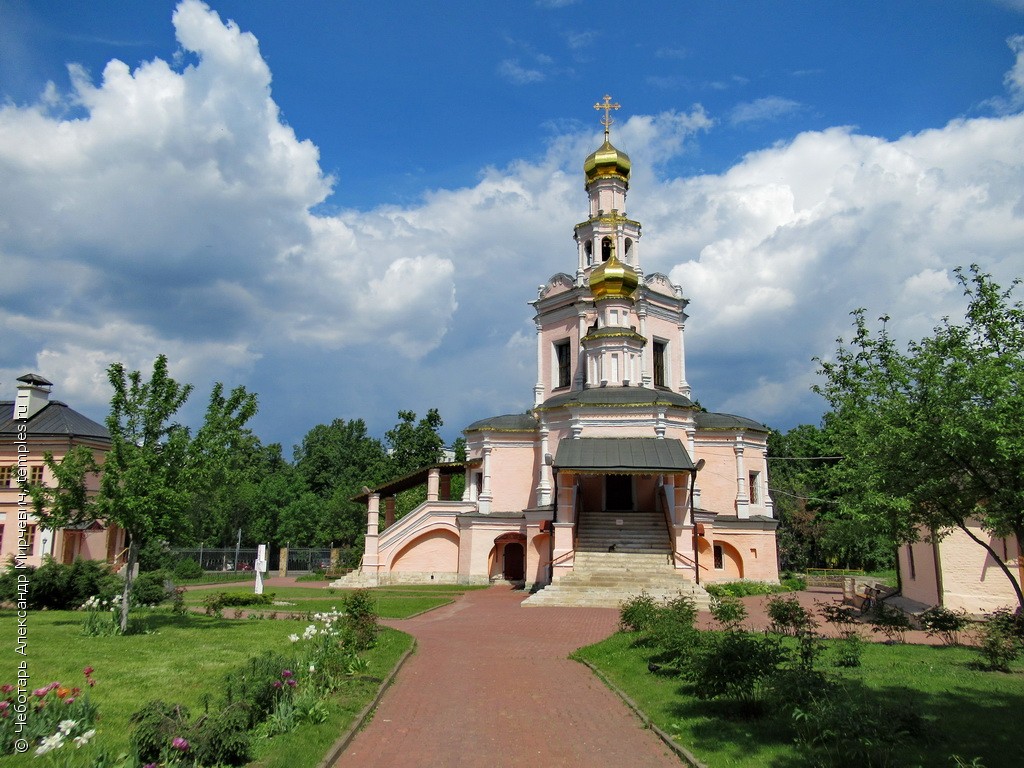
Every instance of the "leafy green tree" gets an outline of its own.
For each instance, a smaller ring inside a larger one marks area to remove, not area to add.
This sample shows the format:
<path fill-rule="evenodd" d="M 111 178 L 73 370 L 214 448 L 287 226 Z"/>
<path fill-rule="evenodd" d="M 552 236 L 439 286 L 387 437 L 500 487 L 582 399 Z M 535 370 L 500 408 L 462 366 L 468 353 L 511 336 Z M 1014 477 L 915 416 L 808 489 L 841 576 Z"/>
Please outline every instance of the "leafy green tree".
<path fill-rule="evenodd" d="M 189 443 L 184 475 L 190 496 L 185 531 L 192 544 L 202 542 L 221 543 L 232 540 L 234 532 L 245 525 L 245 510 L 238 498 L 238 490 L 243 483 L 258 480 L 262 452 L 258 438 L 245 426 L 258 410 L 257 397 L 242 386 L 236 387 L 225 398 L 223 385 L 218 382 L 213 386 L 203 424 Z"/>
<path fill-rule="evenodd" d="M 34 515 L 43 527 L 56 530 L 93 521 L 96 517 L 95 495 L 89 492 L 87 479 L 88 475 L 99 475 L 99 469 L 91 449 L 86 446 L 79 445 L 71 447 L 60 461 L 56 461 L 50 452 L 44 452 L 44 460 L 54 479 L 54 485 L 26 484 L 25 488 L 28 492 L 32 501 Z"/>
<path fill-rule="evenodd" d="M 819 362 L 825 383 L 816 388 L 833 406 L 825 421 L 845 459 L 837 465 L 834 480 L 840 501 L 896 543 L 915 541 L 921 534 L 938 539 L 957 528 L 986 551 L 1012 585 L 1020 605 L 1024 608 L 1024 594 L 999 550 L 972 528 L 975 520 L 989 537 L 1012 537 L 1020 548 L 1024 533 L 1024 309 L 1011 295 L 1015 285 L 1005 291 L 975 265 L 968 274 L 955 270 L 969 303 L 962 324 L 945 319 L 929 337 L 910 343 L 902 353 L 884 327 L 874 334 L 865 322 L 863 309 L 854 312 L 855 335 L 848 346 L 840 338 L 834 360 Z"/>
<path fill-rule="evenodd" d="M 127 630 L 131 586 L 140 547 L 152 538 L 164 536 L 179 521 L 188 494 L 181 473 L 188 454 L 189 430 L 172 420 L 192 392 L 192 385 L 181 385 L 168 375 L 167 356 L 161 355 L 155 360 L 150 380 L 144 381 L 139 371 L 127 372 L 121 363 L 113 363 L 108 370 L 108 379 L 114 391 L 106 424 L 111 437 L 111 447 L 105 458 L 97 504 L 98 516 L 126 531 L 128 538 L 128 552 L 125 583 L 121 602 L 120 625 L 122 633 Z"/>
<path fill-rule="evenodd" d="M 402 410 L 398 412 L 399 422 L 386 433 L 385 440 L 388 447 L 392 476 L 398 477 L 412 472 L 419 468 L 438 463 L 443 455 L 444 443 L 438 432 L 443 422 L 437 409 L 430 409 L 424 417 L 418 421 L 415 412 Z"/>
<path fill-rule="evenodd" d="M 336 419 L 328 425 L 317 425 L 306 434 L 301 445 L 296 446 L 294 455 L 297 469 L 308 490 L 321 498 L 329 498 L 337 488 L 351 489 L 353 496 L 363 484 L 376 484 L 388 475 L 388 458 L 380 441 L 368 435 L 365 422 L 361 419 L 346 421 Z"/>

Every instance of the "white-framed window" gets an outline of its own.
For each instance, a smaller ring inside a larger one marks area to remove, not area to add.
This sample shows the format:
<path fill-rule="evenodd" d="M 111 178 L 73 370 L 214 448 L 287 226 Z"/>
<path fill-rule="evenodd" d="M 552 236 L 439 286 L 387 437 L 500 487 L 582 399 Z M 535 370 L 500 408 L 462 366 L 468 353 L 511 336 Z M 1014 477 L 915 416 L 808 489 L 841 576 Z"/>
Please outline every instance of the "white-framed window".
<path fill-rule="evenodd" d="M 654 385 L 658 387 L 667 387 L 667 352 L 668 342 L 658 339 L 654 339 L 652 347 L 653 359 L 653 369 L 652 373 Z"/>
<path fill-rule="evenodd" d="M 754 504 L 761 504 L 760 472 L 756 471 L 749 471 L 749 491 L 748 495 L 749 503 Z"/>
<path fill-rule="evenodd" d="M 570 386 L 571 382 L 571 349 L 569 339 L 564 339 L 554 343 L 555 362 L 556 366 L 554 381 L 556 388 L 566 388 Z"/>

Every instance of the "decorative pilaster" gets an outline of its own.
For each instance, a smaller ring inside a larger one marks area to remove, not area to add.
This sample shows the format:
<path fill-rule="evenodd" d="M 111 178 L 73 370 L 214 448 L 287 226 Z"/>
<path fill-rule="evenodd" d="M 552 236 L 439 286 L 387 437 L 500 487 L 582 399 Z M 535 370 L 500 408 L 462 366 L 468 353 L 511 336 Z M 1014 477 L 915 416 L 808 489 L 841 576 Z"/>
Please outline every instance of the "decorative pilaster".
<path fill-rule="evenodd" d="M 742 437 L 737 437 L 735 441 L 734 450 L 736 458 L 736 470 L 737 484 L 736 505 L 738 517 L 745 518 L 749 516 L 749 499 L 747 491 L 747 478 L 744 466 L 744 446 Z"/>
<path fill-rule="evenodd" d="M 537 380 L 535 384 L 535 405 L 540 405 L 543 400 L 544 389 L 543 374 L 543 363 L 544 361 L 543 350 L 542 327 L 540 323 L 536 323 L 537 353 Z"/>
<path fill-rule="evenodd" d="M 485 443 L 483 447 L 482 482 L 482 486 L 478 502 L 478 508 L 481 513 L 489 513 L 493 498 L 491 488 L 491 457 L 492 447 Z"/>
<path fill-rule="evenodd" d="M 547 457 L 550 452 L 549 443 L 549 431 L 547 427 L 542 424 L 539 431 L 540 439 L 540 475 L 536 493 L 537 499 L 537 506 L 546 506 L 552 503 L 552 475 L 551 466 L 547 460 Z"/>
<path fill-rule="evenodd" d="M 679 364 L 680 382 L 679 391 L 686 397 L 690 397 L 691 389 L 686 377 L 685 346 L 684 337 L 685 339 L 685 324 L 681 323 L 678 325 L 679 337 Z"/>

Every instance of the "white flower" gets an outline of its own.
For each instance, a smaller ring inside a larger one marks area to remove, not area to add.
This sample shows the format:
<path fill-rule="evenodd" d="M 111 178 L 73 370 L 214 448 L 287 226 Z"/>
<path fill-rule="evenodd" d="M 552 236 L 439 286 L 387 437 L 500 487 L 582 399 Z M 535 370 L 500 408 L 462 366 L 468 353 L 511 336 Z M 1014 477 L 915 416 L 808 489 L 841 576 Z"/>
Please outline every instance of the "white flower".
<path fill-rule="evenodd" d="M 87 744 L 96 733 L 96 729 L 91 729 L 80 736 L 79 736 L 74 739 L 74 742 L 77 749 Z"/>
<path fill-rule="evenodd" d="M 65 736 L 69 734 L 72 729 L 77 725 L 77 722 L 69 719 L 60 722 L 58 726 L 58 732 Z"/>
<path fill-rule="evenodd" d="M 289 640 L 293 643 L 298 642 L 300 638 L 297 634 L 290 634 L 289 636 Z"/>
<path fill-rule="evenodd" d="M 58 749 L 63 745 L 64 739 L 64 735 L 59 732 L 48 737 L 44 738 L 40 745 L 36 751 L 36 755 L 43 755 L 53 750 Z"/>
<path fill-rule="evenodd" d="M 309 672 L 311 673 L 315 672 L 315 666 L 312 664 L 310 664 L 309 667 Z"/>

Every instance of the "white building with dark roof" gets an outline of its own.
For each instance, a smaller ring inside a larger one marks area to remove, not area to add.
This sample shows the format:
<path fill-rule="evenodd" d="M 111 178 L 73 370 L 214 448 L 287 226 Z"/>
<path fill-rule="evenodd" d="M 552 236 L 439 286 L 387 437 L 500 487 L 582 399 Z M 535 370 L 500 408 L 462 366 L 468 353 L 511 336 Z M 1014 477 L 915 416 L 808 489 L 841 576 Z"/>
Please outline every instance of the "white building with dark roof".
<path fill-rule="evenodd" d="M 428 482 L 428 501 L 397 522 L 379 520 L 382 499 L 389 510 L 398 487 L 391 483 L 363 494 L 369 508 L 366 547 L 359 573 L 346 578 L 348 583 L 521 581 L 537 592 L 525 604 L 616 604 L 628 590 L 670 595 L 689 590 L 700 597 L 699 583 L 733 579 L 778 580 L 774 513 L 769 495 L 766 460 L 768 428 L 752 419 L 703 411 L 692 399 L 686 373 L 685 336 L 688 299 L 664 274 L 644 274 L 641 258 L 641 224 L 625 213 L 631 161 L 608 140 L 610 100 L 605 98 L 605 142 L 583 163 L 589 216 L 574 227 L 575 269 L 550 276 L 530 303 L 535 312 L 537 377 L 530 412 L 483 419 L 465 428 L 468 463 L 425 469 L 420 479 Z M 442 477 L 464 471 L 466 491 L 458 501 L 443 498 Z"/>

